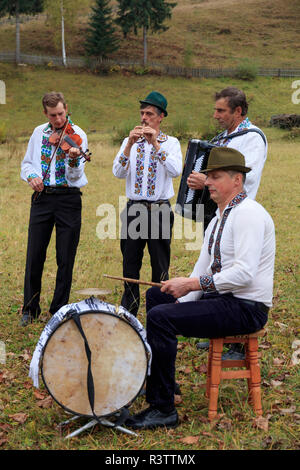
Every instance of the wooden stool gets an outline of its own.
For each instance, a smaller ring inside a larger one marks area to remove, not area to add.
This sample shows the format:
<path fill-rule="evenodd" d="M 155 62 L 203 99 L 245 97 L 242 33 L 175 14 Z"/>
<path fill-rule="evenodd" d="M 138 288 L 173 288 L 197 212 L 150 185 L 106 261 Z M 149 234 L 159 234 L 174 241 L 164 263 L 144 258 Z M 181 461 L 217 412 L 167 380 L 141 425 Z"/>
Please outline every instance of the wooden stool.
<path fill-rule="evenodd" d="M 265 336 L 266 331 L 263 329 L 254 333 L 246 335 L 227 337 L 222 338 L 210 339 L 210 343 L 208 357 L 208 365 L 206 385 L 206 396 L 209 400 L 209 407 L 208 416 L 209 420 L 213 420 L 217 414 L 217 410 L 219 387 L 221 379 L 229 379 L 248 378 L 249 401 L 253 406 L 254 410 L 257 415 L 262 415 L 261 394 L 261 390 L 260 386 L 261 380 L 258 347 L 258 337 Z M 245 347 L 245 360 L 222 360 L 223 345 L 227 343 L 242 343 Z M 226 368 L 239 368 L 238 370 L 222 371 Z"/>

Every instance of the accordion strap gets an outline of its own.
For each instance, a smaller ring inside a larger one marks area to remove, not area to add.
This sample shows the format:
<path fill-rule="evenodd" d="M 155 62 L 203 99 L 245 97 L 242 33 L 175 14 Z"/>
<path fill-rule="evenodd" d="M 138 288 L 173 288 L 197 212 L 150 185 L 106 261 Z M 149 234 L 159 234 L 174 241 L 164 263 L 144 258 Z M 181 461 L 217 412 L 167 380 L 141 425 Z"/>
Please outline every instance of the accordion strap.
<path fill-rule="evenodd" d="M 211 143 L 215 142 L 220 139 L 229 139 L 240 136 L 246 134 L 250 132 L 254 132 L 259 134 L 262 138 L 266 146 L 266 140 L 265 136 L 261 130 L 257 128 L 252 128 L 250 129 L 245 129 L 241 131 L 236 132 L 228 135 L 223 135 L 225 131 L 213 138 L 210 142 Z"/>

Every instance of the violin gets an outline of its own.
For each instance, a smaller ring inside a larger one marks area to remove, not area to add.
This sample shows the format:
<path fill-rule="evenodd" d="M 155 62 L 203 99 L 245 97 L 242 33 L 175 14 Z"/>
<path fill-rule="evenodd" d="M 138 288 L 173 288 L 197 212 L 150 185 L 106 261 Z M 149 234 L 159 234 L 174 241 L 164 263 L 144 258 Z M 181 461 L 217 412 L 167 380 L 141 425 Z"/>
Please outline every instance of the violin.
<path fill-rule="evenodd" d="M 81 149 L 82 139 L 78 134 L 76 134 L 72 126 L 68 120 L 67 120 L 66 124 L 60 129 L 56 129 L 49 138 L 49 142 L 54 145 L 60 146 L 60 147 L 64 152 L 67 155 L 69 151 L 72 147 L 80 150 L 80 154 L 79 158 L 84 158 L 85 161 L 91 161 L 91 153 L 88 148 L 85 152 Z"/>

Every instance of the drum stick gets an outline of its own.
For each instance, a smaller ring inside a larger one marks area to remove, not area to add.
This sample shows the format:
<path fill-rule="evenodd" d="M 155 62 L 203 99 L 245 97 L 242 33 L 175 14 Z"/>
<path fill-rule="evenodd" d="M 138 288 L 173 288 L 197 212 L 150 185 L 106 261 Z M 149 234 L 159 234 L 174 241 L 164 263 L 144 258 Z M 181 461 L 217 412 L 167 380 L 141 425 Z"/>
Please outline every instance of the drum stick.
<path fill-rule="evenodd" d="M 134 279 L 122 277 L 113 276 L 105 274 L 103 274 L 103 278 L 104 277 L 112 279 L 124 281 L 134 283 L 147 285 L 151 286 L 162 287 L 162 284 L 160 283 L 150 282 Z"/>

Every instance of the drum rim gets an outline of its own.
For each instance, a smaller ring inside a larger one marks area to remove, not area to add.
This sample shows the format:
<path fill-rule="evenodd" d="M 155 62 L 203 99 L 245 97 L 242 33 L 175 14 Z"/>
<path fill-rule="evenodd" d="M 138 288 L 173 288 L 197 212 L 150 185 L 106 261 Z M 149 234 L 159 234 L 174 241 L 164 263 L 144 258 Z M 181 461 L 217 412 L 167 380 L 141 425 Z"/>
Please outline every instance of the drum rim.
<path fill-rule="evenodd" d="M 130 325 L 135 332 L 141 340 L 144 348 L 146 361 L 145 376 L 141 386 L 134 398 L 120 408 L 111 413 L 100 415 L 95 415 L 99 418 L 104 418 L 108 417 L 113 416 L 125 407 L 129 407 L 138 397 L 145 383 L 147 376 L 148 365 L 149 361 L 148 356 L 148 352 L 145 345 L 145 342 L 140 333 L 126 318 L 113 312 L 103 311 L 100 309 L 95 310 L 89 310 L 78 312 L 80 316 L 87 314 L 94 313 L 103 313 L 108 315 L 113 316 L 121 320 Z M 47 384 L 44 376 L 43 365 L 44 353 L 48 344 L 48 343 L 56 331 L 58 329 L 65 323 L 72 319 L 72 316 L 70 316 L 57 325 L 48 338 L 43 348 L 41 356 L 41 363 L 40 367 L 41 375 L 44 385 L 50 395 L 58 405 L 62 407 L 66 411 L 77 416 L 81 417 L 92 418 L 96 417 L 92 414 L 85 414 L 76 412 L 59 402 L 57 398 L 52 394 Z"/>

